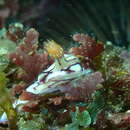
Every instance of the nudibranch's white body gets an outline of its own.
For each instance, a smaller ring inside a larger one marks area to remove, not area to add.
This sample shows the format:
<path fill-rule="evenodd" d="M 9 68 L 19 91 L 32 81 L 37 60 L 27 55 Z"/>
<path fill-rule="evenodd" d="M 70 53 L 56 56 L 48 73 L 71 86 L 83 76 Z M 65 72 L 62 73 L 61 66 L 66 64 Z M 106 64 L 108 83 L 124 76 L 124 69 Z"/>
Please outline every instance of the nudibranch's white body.
<path fill-rule="evenodd" d="M 39 75 L 36 81 L 31 85 L 26 88 L 26 91 L 35 94 L 40 94 L 44 95 L 44 94 L 52 92 L 59 89 L 60 85 L 64 83 L 71 82 L 72 80 L 76 80 L 80 78 L 85 75 L 87 75 L 91 73 L 91 70 L 89 69 L 84 69 L 81 65 L 79 59 L 75 56 L 71 54 L 64 54 L 59 58 L 55 58 L 55 60 L 53 64 L 48 68 L 45 70 L 40 74 Z M 29 102 L 28 100 L 22 100 L 18 99 L 18 100 L 14 102 L 13 106 L 16 108 L 19 106 L 20 106 Z M 6 121 L 7 119 L 6 114 L 4 113 L 1 118 L 0 121 L 1 122 Z"/>
<path fill-rule="evenodd" d="M 63 58 L 57 60 L 57 58 L 55 61 L 50 67 L 41 73 L 38 77 L 37 81 L 35 82 L 25 90 L 28 92 L 30 92 L 34 94 L 38 94 L 49 93 L 47 92 L 52 91 L 58 87 L 58 85 L 67 82 L 71 82 L 69 81 L 74 80 L 80 77 L 81 76 L 91 72 L 91 70 L 85 70 L 81 65 L 78 58 L 71 54 L 65 54 Z"/>

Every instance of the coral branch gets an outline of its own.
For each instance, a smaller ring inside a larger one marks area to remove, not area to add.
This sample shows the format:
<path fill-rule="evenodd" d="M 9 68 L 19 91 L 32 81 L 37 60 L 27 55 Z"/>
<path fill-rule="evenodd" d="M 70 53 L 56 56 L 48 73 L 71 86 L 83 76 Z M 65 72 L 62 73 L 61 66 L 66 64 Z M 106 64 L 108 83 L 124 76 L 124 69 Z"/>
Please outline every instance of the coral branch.
<path fill-rule="evenodd" d="M 90 63 L 93 58 L 97 56 L 102 52 L 103 52 L 104 48 L 103 43 L 99 42 L 98 43 L 93 39 L 89 36 L 84 34 L 74 34 L 73 36 L 73 40 L 80 43 L 80 46 L 78 47 L 74 47 L 70 49 L 70 52 L 74 54 L 75 55 L 84 57 L 83 58 L 83 62 L 85 67 L 89 66 Z"/>
<path fill-rule="evenodd" d="M 38 53 L 37 50 L 38 44 L 37 46 L 39 34 L 35 29 L 31 29 L 27 31 L 26 36 L 24 39 L 24 43 L 20 44 L 16 51 L 16 52 L 10 54 L 9 57 L 13 63 L 14 63 L 18 66 L 22 68 L 22 69 L 21 73 L 18 74 L 18 78 L 19 77 L 25 81 L 29 83 L 29 82 L 33 81 L 42 70 L 46 68 L 49 63 L 48 56 L 48 54 L 44 53 Z"/>

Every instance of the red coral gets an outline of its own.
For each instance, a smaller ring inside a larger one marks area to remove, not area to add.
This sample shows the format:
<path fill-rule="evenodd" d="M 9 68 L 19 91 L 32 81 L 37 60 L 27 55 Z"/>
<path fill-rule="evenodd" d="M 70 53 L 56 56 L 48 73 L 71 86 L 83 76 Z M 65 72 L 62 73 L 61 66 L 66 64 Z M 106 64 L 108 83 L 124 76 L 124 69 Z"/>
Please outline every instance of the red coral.
<path fill-rule="evenodd" d="M 19 99 L 22 100 L 27 100 L 32 101 L 37 100 L 41 97 L 40 96 L 29 92 L 23 91 L 23 93 L 21 94 Z"/>
<path fill-rule="evenodd" d="M 62 96 L 56 96 L 55 93 L 52 97 L 50 94 L 49 98 L 47 95 L 37 95 L 29 92 L 23 91 L 19 98 L 21 100 L 27 100 L 30 102 L 23 106 L 23 109 L 24 111 L 33 112 L 33 109 L 38 110 L 43 103 L 47 103 L 48 101 L 48 104 L 52 104 L 52 102 L 55 106 L 58 105 L 59 105 L 63 103 L 62 101 L 64 100 L 65 101 L 66 99 L 70 101 L 87 101 L 91 98 L 91 94 L 96 90 L 98 89 L 97 86 L 99 84 L 103 82 L 102 74 L 100 72 L 97 72 L 93 73 L 88 76 L 86 76 L 82 79 L 80 79 L 76 81 L 67 83 L 68 84 L 63 84 L 57 89 L 61 91 L 60 93 L 63 93 L 65 94 L 65 96 L 62 94 Z M 33 105 L 33 101 L 34 101 L 38 102 L 36 104 L 34 103 Z M 50 89 L 52 89 L 51 87 Z"/>
<path fill-rule="evenodd" d="M 97 115 L 96 125 L 95 123 L 95 128 L 97 128 L 97 130 L 103 130 L 109 126 L 107 126 L 108 124 L 108 120 L 106 118 L 106 112 L 107 111 L 103 110 Z"/>
<path fill-rule="evenodd" d="M 30 102 L 23 106 L 22 109 L 24 111 L 34 113 L 39 113 L 39 109 L 40 111 L 39 106 L 39 102 L 37 101 L 34 101 Z"/>
<path fill-rule="evenodd" d="M 123 99 L 127 101 L 130 101 L 130 93 L 129 95 L 130 91 L 130 75 L 125 75 L 123 78 L 119 79 L 110 86 L 111 87 L 111 91 L 112 89 L 115 96 L 122 95 L 123 95 Z"/>
<path fill-rule="evenodd" d="M 41 96 L 34 94 L 29 92 L 23 91 L 19 98 L 21 100 L 25 100 L 30 101 L 28 103 L 22 106 L 22 110 L 28 112 L 34 113 L 38 113 L 40 109 L 40 105 L 41 103 L 40 102 Z"/>
<path fill-rule="evenodd" d="M 66 94 L 66 99 L 71 100 L 85 101 L 89 99 L 90 99 L 91 95 L 94 91 L 98 89 L 96 86 L 104 81 L 102 77 L 102 74 L 100 72 L 97 72 L 93 73 L 88 76 L 86 76 L 82 79 L 75 81 L 77 83 L 69 83 L 65 85 L 64 85 L 59 89 Z"/>
<path fill-rule="evenodd" d="M 48 54 L 44 53 L 38 53 L 37 51 L 37 47 L 39 46 L 37 46 L 39 34 L 35 29 L 31 29 L 27 31 L 26 36 L 24 40 L 24 43 L 19 45 L 19 46 L 16 51 L 16 52 L 10 54 L 9 57 L 12 61 L 14 63 L 18 66 L 22 68 L 24 71 L 23 70 L 20 74 L 19 72 L 19 77 L 28 83 L 29 83 L 34 80 L 41 71 L 46 68 L 50 61 L 48 59 Z"/>
<path fill-rule="evenodd" d="M 55 105 L 60 105 L 63 99 L 63 97 L 56 97 L 52 98 L 49 99 L 51 104 L 52 103 Z"/>
<path fill-rule="evenodd" d="M 103 43 L 99 42 L 98 43 L 93 39 L 87 35 L 83 34 L 76 34 L 74 35 L 73 36 L 73 40 L 80 43 L 81 45 L 79 47 L 75 47 L 71 48 L 70 52 L 74 54 L 75 55 L 83 56 L 84 57 L 83 62 L 85 67 L 88 67 L 89 65 L 89 64 L 93 58 L 97 56 L 102 52 L 103 52 L 104 48 Z"/>
<path fill-rule="evenodd" d="M 12 91 L 12 95 L 15 96 L 20 95 L 26 87 L 26 84 L 22 83 L 23 84 L 18 84 L 13 86 Z"/>

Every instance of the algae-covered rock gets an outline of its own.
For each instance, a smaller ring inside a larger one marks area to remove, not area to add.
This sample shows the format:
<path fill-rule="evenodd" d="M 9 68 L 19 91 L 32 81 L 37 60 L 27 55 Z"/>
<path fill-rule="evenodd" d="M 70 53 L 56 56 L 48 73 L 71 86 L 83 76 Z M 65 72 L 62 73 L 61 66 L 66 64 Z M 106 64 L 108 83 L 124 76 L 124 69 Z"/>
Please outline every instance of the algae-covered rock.
<path fill-rule="evenodd" d="M 14 51 L 16 47 L 16 44 L 11 41 L 7 39 L 2 39 L 1 37 L 0 42 L 0 71 L 2 71 L 7 67 L 9 63 L 8 54 Z"/>

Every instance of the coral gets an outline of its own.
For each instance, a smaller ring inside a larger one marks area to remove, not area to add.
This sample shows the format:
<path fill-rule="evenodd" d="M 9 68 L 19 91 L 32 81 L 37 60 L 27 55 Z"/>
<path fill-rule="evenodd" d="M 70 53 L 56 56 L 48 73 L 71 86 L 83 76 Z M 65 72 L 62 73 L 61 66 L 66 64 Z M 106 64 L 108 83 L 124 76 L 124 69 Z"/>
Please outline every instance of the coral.
<path fill-rule="evenodd" d="M 17 44 L 20 43 L 24 36 L 24 29 L 23 24 L 16 22 L 18 23 L 14 23 L 10 24 L 6 33 L 6 37 Z"/>
<path fill-rule="evenodd" d="M 23 91 L 24 92 L 20 95 L 20 99 L 23 100 L 27 100 L 34 101 L 39 99 L 40 97 L 40 96 L 29 92 Z"/>
<path fill-rule="evenodd" d="M 39 101 L 30 101 L 29 103 L 25 104 L 22 108 L 23 111 L 31 113 L 36 114 L 40 112 Z"/>
<path fill-rule="evenodd" d="M 121 92 L 122 94 L 127 95 L 125 94 L 129 93 L 130 89 L 130 75 L 125 75 L 124 77 L 118 80 L 113 84 L 112 89 L 114 89 L 116 92 L 116 90 Z M 116 94 L 116 93 L 115 92 L 115 94 Z"/>
<path fill-rule="evenodd" d="M 51 98 L 49 99 L 50 103 L 53 103 L 55 105 L 60 105 L 62 103 L 63 97 L 53 97 L 55 98 Z"/>
<path fill-rule="evenodd" d="M 37 52 L 38 44 L 37 46 L 38 42 L 38 38 L 39 34 L 35 29 L 31 29 L 26 32 L 26 37 L 24 39 L 23 43 L 19 45 L 16 51 L 16 52 L 9 54 L 9 57 L 13 63 L 22 68 L 23 69 L 19 71 L 22 71 L 18 74 L 18 78 L 19 77 L 25 81 L 29 83 L 30 82 L 32 82 L 43 69 L 47 66 L 49 62 L 48 59 L 48 55 L 45 53 L 39 53 Z"/>
<path fill-rule="evenodd" d="M 20 84 L 13 84 L 12 88 L 11 92 L 12 90 L 12 95 L 17 97 L 18 95 L 22 95 L 21 94 L 25 88 L 26 88 L 27 84 L 23 82 L 18 83 Z"/>
<path fill-rule="evenodd" d="M 63 85 L 61 88 L 61 92 L 63 92 L 67 95 L 65 97 L 66 99 L 74 101 L 74 100 L 81 101 L 79 100 L 84 101 L 89 101 L 87 100 L 91 98 L 91 95 L 94 91 L 99 89 L 98 86 L 98 85 L 104 81 L 102 77 L 102 74 L 100 72 L 96 72 L 94 73 L 93 73 L 88 76 L 83 77 L 83 79 L 80 79 L 76 81 L 72 82 L 68 84 Z"/>
<path fill-rule="evenodd" d="M 97 56 L 102 52 L 103 52 L 104 48 L 104 47 L 103 43 L 99 42 L 98 43 L 93 39 L 89 36 L 84 34 L 74 34 L 73 36 L 73 40 L 76 42 L 80 43 L 80 46 L 78 47 L 72 47 L 70 50 L 70 52 L 80 57 L 82 57 L 83 62 L 85 67 L 89 67 L 92 59 Z"/>
<path fill-rule="evenodd" d="M 110 122 L 111 120 L 111 123 L 119 127 L 120 128 L 128 127 L 130 123 L 130 113 L 117 113 L 115 114 L 109 113 L 108 117 L 107 117 Z"/>

